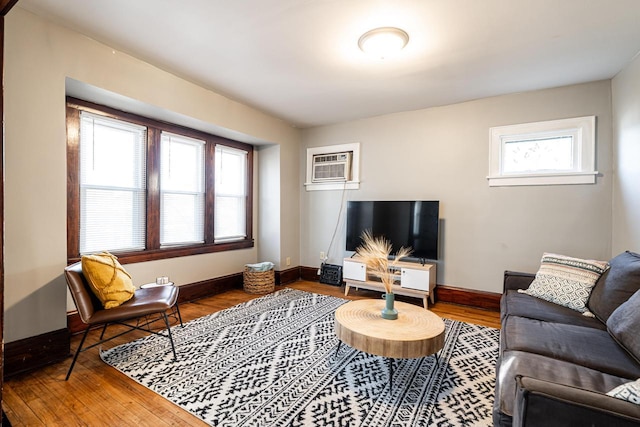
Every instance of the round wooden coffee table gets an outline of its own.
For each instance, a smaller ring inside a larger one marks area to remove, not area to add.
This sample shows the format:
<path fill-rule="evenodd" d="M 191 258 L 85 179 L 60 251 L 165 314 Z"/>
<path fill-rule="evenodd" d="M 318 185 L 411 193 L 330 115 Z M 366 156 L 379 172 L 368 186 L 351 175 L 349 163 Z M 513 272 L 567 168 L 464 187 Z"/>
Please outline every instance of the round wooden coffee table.
<path fill-rule="evenodd" d="M 390 358 L 418 358 L 428 356 L 436 353 L 444 347 L 445 327 L 441 318 L 432 312 L 420 307 L 406 303 L 395 301 L 395 307 L 398 311 L 398 320 L 389 320 L 381 318 L 381 311 L 385 304 L 384 300 L 365 299 L 348 302 L 337 309 L 335 315 L 335 332 L 340 341 L 352 347 L 364 352 Z"/>
<path fill-rule="evenodd" d="M 398 311 L 398 317 L 395 321 L 381 318 L 381 311 L 385 304 L 384 300 L 365 299 L 348 302 L 337 309 L 335 315 L 335 332 L 339 340 L 337 353 L 343 343 L 363 352 L 386 357 L 388 361 L 389 371 L 389 386 L 391 390 L 393 378 L 393 358 L 417 358 L 435 355 L 435 365 L 431 375 L 435 372 L 439 364 L 437 352 L 444 347 L 445 327 L 441 318 L 435 314 L 421 307 L 396 301 L 394 306 Z"/>

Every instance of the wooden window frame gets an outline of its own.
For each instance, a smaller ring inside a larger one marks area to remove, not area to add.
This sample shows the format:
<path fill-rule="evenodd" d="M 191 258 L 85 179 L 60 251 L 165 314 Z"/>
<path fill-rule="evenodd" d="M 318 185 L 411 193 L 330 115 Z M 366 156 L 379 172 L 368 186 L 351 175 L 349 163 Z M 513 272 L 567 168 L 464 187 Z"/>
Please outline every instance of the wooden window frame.
<path fill-rule="evenodd" d="M 69 264 L 80 260 L 79 244 L 80 238 L 80 183 L 79 179 L 80 165 L 79 141 L 80 135 L 80 112 L 85 111 L 147 127 L 147 157 L 146 162 L 147 186 L 146 209 L 146 248 L 140 251 L 113 252 L 123 264 L 250 248 L 254 246 L 252 230 L 253 218 L 253 147 L 248 144 L 180 126 L 155 120 L 75 98 L 67 97 L 66 117 L 67 133 L 67 256 Z M 205 141 L 205 210 L 204 243 L 161 248 L 160 243 L 160 140 L 162 131 L 183 135 Z M 214 243 L 215 163 L 215 145 L 223 145 L 247 151 L 246 236 L 243 240 L 218 243 Z"/>

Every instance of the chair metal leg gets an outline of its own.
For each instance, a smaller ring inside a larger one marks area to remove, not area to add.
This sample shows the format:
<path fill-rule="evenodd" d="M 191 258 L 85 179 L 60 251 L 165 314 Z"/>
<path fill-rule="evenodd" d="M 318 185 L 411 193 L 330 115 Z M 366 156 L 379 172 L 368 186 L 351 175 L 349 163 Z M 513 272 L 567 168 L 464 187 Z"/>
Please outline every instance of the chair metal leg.
<path fill-rule="evenodd" d="M 104 338 L 104 334 L 105 334 L 108 324 L 104 324 L 100 337 L 100 341 L 101 340 Z"/>
<path fill-rule="evenodd" d="M 122 332 L 106 340 L 102 340 L 108 325 L 105 324 L 101 333 L 99 342 L 91 345 L 84 349 L 83 348 L 86 339 L 91 328 L 89 325 L 85 330 L 79 345 L 74 355 L 73 359 L 66 376 L 65 381 L 69 379 L 79 355 L 83 350 L 87 350 L 105 342 L 129 332 L 131 331 Z M 166 326 L 168 336 L 166 336 L 170 341 L 175 362 L 178 360 L 173 339 L 167 314 L 163 311 L 162 317 Z M 143 329 L 138 326 L 122 324 L 132 329 Z M 182 326 L 182 321 L 178 308 L 178 314 Z"/>
<path fill-rule="evenodd" d="M 180 311 L 178 302 L 176 302 L 174 306 L 175 309 L 177 313 L 179 320 L 181 328 L 182 327 L 184 327 Z"/>
<path fill-rule="evenodd" d="M 170 341 L 174 357 L 174 361 L 177 361 L 177 356 L 176 352 L 175 347 L 170 329 L 170 326 L 167 314 L 163 311 L 162 315 L 167 329 L 168 337 Z"/>
<path fill-rule="evenodd" d="M 81 351 L 86 338 L 90 329 L 89 325 L 84 333 L 78 348 L 74 356 L 71 364 L 65 379 L 66 382 L 69 378 L 76 362 L 79 354 Z"/>
<path fill-rule="evenodd" d="M 136 329 L 142 330 L 146 330 L 148 332 L 152 332 L 150 325 L 154 322 L 155 322 L 155 320 L 151 321 L 149 319 L 149 315 L 145 315 L 144 318 L 144 322 L 141 327 L 141 321 L 143 318 L 141 317 L 137 318 L 136 321 Z"/>

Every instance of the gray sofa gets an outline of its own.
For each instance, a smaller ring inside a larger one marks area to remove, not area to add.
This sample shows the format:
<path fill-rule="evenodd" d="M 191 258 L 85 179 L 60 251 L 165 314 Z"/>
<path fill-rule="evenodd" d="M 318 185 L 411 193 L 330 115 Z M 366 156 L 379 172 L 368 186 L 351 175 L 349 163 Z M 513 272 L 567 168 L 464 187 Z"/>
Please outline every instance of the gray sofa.
<path fill-rule="evenodd" d="M 640 405 L 606 395 L 619 385 L 640 379 L 640 271 L 640 255 L 626 251 L 609 261 L 610 267 L 597 281 L 588 300 L 588 308 L 596 317 L 586 317 L 577 311 L 516 291 L 528 287 L 536 275 L 506 271 L 504 278 L 504 291 L 501 303 L 501 323 L 500 352 L 496 368 L 496 384 L 493 416 L 494 426 L 640 426 Z"/>

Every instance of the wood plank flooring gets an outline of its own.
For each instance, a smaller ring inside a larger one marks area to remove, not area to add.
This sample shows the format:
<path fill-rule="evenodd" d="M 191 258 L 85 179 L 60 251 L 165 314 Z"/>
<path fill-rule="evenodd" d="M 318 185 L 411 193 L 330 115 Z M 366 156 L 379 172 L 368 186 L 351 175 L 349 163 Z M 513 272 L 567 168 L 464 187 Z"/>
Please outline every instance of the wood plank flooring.
<path fill-rule="evenodd" d="M 81 354 L 69 381 L 64 381 L 70 360 L 50 366 L 33 373 L 16 376 L 5 381 L 3 395 L 3 407 L 12 426 L 176 426 L 206 426 L 204 422 L 151 391 L 133 381 L 101 361 L 97 347 Z M 233 290 L 224 293 L 180 305 L 181 313 L 185 322 L 260 296 L 247 294 L 241 290 Z M 439 316 L 499 328 L 499 313 L 444 303 L 437 303 L 429 308 Z M 292 288 L 344 298 L 344 287 L 336 287 L 313 282 L 300 281 L 286 286 Z M 380 292 L 352 289 L 347 299 L 380 298 Z M 146 335 L 141 332 L 133 332 L 104 344 L 105 349 Z M 72 352 L 76 349 L 81 337 L 77 335 L 71 338 Z M 89 343 L 96 341 L 100 331 L 92 331 L 87 339 Z M 420 305 L 421 299 L 397 297 L 400 300 Z M 108 331 L 115 332 L 118 327 L 109 327 Z"/>

